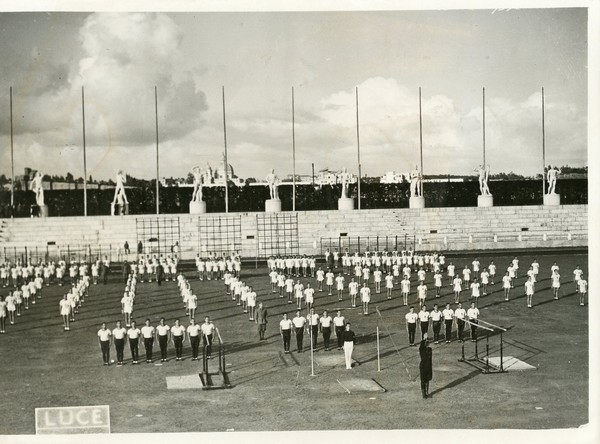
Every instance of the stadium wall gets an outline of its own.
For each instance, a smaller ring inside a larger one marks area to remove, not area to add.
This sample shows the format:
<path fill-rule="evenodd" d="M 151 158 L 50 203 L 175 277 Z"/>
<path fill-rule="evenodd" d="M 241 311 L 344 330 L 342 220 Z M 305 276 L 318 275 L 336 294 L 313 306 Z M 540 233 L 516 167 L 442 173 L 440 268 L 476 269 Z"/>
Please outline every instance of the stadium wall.
<path fill-rule="evenodd" d="M 92 254 L 109 254 L 113 260 L 122 260 L 123 244 L 127 240 L 133 253 L 140 238 L 148 250 L 152 246 L 148 233 L 135 227 L 143 223 L 177 225 L 176 234 L 171 233 L 170 244 L 177 237 L 182 258 L 191 259 L 199 252 L 211 251 L 206 244 L 213 245 L 227 232 L 227 239 L 235 238 L 237 247 L 245 258 L 272 254 L 278 247 L 281 254 L 293 253 L 319 255 L 325 248 L 374 249 L 414 248 L 424 251 L 429 250 L 452 251 L 527 248 L 586 247 L 588 242 L 588 205 L 565 205 L 561 206 L 519 206 L 480 208 L 473 207 L 451 208 L 393 209 L 349 211 L 317 211 L 270 213 L 258 212 L 236 213 L 210 213 L 202 215 L 176 214 L 118 216 L 62 217 L 7 219 L 0 220 L 0 256 L 22 255 L 25 248 L 38 255 L 88 251 Z M 230 242 L 223 240 L 224 250 L 229 250 Z"/>

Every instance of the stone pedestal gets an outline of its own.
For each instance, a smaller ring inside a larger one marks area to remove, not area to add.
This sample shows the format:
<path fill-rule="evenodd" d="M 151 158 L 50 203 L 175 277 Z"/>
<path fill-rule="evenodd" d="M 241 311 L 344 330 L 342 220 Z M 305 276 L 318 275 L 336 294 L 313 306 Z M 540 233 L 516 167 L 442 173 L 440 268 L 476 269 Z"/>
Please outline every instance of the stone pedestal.
<path fill-rule="evenodd" d="M 206 213 L 206 203 L 203 201 L 197 202 L 199 201 L 191 201 L 189 204 L 189 213 L 192 214 L 202 214 Z"/>
<path fill-rule="evenodd" d="M 272 213 L 282 212 L 281 211 L 281 200 L 279 199 L 269 199 L 265 201 L 265 212 Z"/>
<path fill-rule="evenodd" d="M 111 214 L 112 216 L 119 215 L 128 215 L 129 213 L 129 208 L 128 203 L 121 205 L 117 203 L 111 203 Z"/>
<path fill-rule="evenodd" d="M 545 194 L 543 197 L 543 202 L 544 206 L 556 206 L 561 204 L 560 195 L 555 193 L 551 194 Z"/>
<path fill-rule="evenodd" d="M 414 197 L 410 197 L 409 202 L 409 208 L 414 209 L 418 209 L 425 208 L 425 200 L 423 196 L 416 196 Z"/>
<path fill-rule="evenodd" d="M 493 207 L 493 196 L 491 195 L 479 195 L 478 198 L 478 207 Z"/>
<path fill-rule="evenodd" d="M 48 206 L 46 205 L 38 206 L 39 210 L 38 216 L 41 217 L 48 217 Z"/>
<path fill-rule="evenodd" d="M 338 210 L 343 211 L 347 211 L 354 210 L 354 202 L 353 198 L 339 198 L 338 201 Z"/>

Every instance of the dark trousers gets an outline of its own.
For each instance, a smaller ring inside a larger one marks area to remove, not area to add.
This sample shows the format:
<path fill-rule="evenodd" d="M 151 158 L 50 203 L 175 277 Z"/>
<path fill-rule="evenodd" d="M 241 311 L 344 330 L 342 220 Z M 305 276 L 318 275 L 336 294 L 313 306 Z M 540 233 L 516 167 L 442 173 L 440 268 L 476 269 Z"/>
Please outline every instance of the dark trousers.
<path fill-rule="evenodd" d="M 100 341 L 101 349 L 104 363 L 108 364 L 110 361 L 110 341 Z"/>
<path fill-rule="evenodd" d="M 154 338 L 152 337 L 150 338 L 144 338 L 144 344 L 146 352 L 146 358 L 147 362 L 152 360 L 153 348 Z"/>
<path fill-rule="evenodd" d="M 448 342 L 451 338 L 452 324 L 452 320 L 446 320 L 444 321 L 445 325 L 445 338 Z"/>
<path fill-rule="evenodd" d="M 426 379 L 421 378 L 421 386 L 422 394 L 423 398 L 427 398 L 429 395 L 429 381 L 425 380 Z"/>
<path fill-rule="evenodd" d="M 338 326 L 337 327 L 336 325 L 335 330 L 337 341 L 337 347 L 342 349 L 344 340 L 343 339 L 343 335 L 344 327 Z"/>
<path fill-rule="evenodd" d="M 317 345 L 318 333 L 318 325 L 315 325 L 310 327 L 311 328 L 312 336 L 312 348 L 315 349 L 316 349 Z"/>
<path fill-rule="evenodd" d="M 298 352 L 302 352 L 303 350 L 303 340 L 304 328 L 300 328 L 296 327 L 296 331 L 295 329 L 296 334 L 297 350 Z"/>
<path fill-rule="evenodd" d="M 205 348 L 205 352 L 207 357 L 211 357 L 212 349 L 213 336 L 212 334 L 210 335 L 204 335 L 203 338 L 203 343 Z"/>
<path fill-rule="evenodd" d="M 422 320 L 420 325 L 421 329 L 422 339 L 423 339 L 424 334 L 428 332 L 429 325 L 429 321 L 425 321 L 424 323 Z"/>
<path fill-rule="evenodd" d="M 291 329 L 286 329 L 288 330 L 282 330 L 283 342 L 284 347 L 284 351 L 289 351 L 290 347 L 291 333 Z"/>
<path fill-rule="evenodd" d="M 190 336 L 190 340 L 192 351 L 192 357 L 194 358 L 198 358 L 198 354 L 199 348 L 200 339 L 199 336 Z"/>
<path fill-rule="evenodd" d="M 408 330 L 409 340 L 409 344 L 413 345 L 415 343 L 416 323 L 417 322 L 413 323 L 409 323 L 407 324 Z"/>
<path fill-rule="evenodd" d="M 125 340 L 123 339 L 114 339 L 115 348 L 117 357 L 117 362 L 123 362 L 124 358 L 124 352 Z"/>
<path fill-rule="evenodd" d="M 129 342 L 132 359 L 135 362 L 137 362 L 139 358 L 139 338 L 134 338 L 136 339 L 129 339 Z"/>
<path fill-rule="evenodd" d="M 458 339 L 462 341 L 463 340 L 463 336 L 465 324 L 465 321 L 460 319 L 457 319 L 457 333 Z"/>
<path fill-rule="evenodd" d="M 439 335 L 441 327 L 441 321 L 433 321 L 433 325 L 434 341 L 438 341 L 439 339 Z"/>
<path fill-rule="evenodd" d="M 167 359 L 168 336 L 168 335 L 164 334 L 166 335 L 160 335 L 159 334 L 158 339 L 161 355 L 161 359 Z"/>
<path fill-rule="evenodd" d="M 327 351 L 329 348 L 331 332 L 331 327 L 322 327 L 322 333 L 324 342 L 324 346 Z"/>
<path fill-rule="evenodd" d="M 174 334 L 173 339 L 175 347 L 176 355 L 177 359 L 182 357 L 183 347 L 183 335 L 178 336 Z"/>
<path fill-rule="evenodd" d="M 473 324 L 477 324 L 479 322 L 475 319 L 470 319 L 471 325 L 470 324 L 471 334 L 471 338 L 472 340 L 476 340 L 477 338 L 477 326 Z"/>

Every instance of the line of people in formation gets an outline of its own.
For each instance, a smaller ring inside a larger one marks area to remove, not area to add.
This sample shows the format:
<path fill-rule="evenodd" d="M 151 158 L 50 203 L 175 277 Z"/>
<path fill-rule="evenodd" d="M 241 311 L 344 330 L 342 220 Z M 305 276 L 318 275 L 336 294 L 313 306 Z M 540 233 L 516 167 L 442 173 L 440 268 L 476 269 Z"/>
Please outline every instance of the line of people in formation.
<path fill-rule="evenodd" d="M 28 272 L 21 272 L 5 286 L 9 286 L 15 288 L 4 297 L 0 295 L 0 334 L 6 333 L 7 318 L 9 325 L 14 325 L 21 316 L 41 299 L 44 288 L 50 285 L 53 274 L 49 277 L 42 274 L 39 266 L 33 266 L 33 273 Z M 87 295 L 91 277 L 87 273 L 87 264 L 77 265 L 73 264 L 70 269 L 77 270 L 71 277 L 71 289 L 65 293 L 59 303 L 59 311 L 64 320 L 64 330 L 69 331 L 69 323 L 73 321 L 76 313 Z M 63 260 L 56 269 L 58 285 L 62 287 L 63 283 L 59 270 L 67 268 Z M 30 269 L 29 265 L 20 270 Z M 85 270 L 80 275 L 79 270 Z"/>
<path fill-rule="evenodd" d="M 330 267 L 326 272 L 320 266 L 315 273 L 316 281 L 316 289 L 294 277 L 299 275 L 277 265 L 277 259 L 269 258 L 269 279 L 272 293 L 279 293 L 280 298 L 287 298 L 288 304 L 296 303 L 298 308 L 302 308 L 303 300 L 308 310 L 314 304 L 315 292 L 323 292 L 325 285 L 329 296 L 336 294 L 341 302 L 347 289 L 352 307 L 356 307 L 356 300 L 359 295 L 364 315 L 368 315 L 372 292 L 369 286 L 373 281 L 375 294 L 380 294 L 384 287 L 387 299 L 392 299 L 394 289 L 399 285 L 404 305 L 408 306 L 408 299 L 411 292 L 411 279 L 413 275 L 413 268 L 410 263 L 423 263 L 416 272 L 417 282 L 416 291 L 419 304 L 424 305 L 429 292 L 426 282 L 429 274 L 433 278 L 436 298 L 440 296 L 444 282 L 443 272 L 446 272 L 448 285 L 454 290 L 454 303 L 459 303 L 462 291 L 469 291 L 476 305 L 479 297 L 487 295 L 491 286 L 495 285 L 497 268 L 493 259 L 487 267 L 482 266 L 478 258 L 473 259 L 470 267 L 466 265 L 460 270 L 450 261 L 445 269 L 439 259 L 444 255 L 425 255 L 431 258 L 426 262 L 422 255 L 402 252 L 402 255 L 388 255 L 384 257 L 397 259 L 388 270 L 380 269 L 368 254 L 351 256 L 356 261 L 353 276 L 350 267 L 335 274 Z M 501 280 L 505 300 L 509 301 L 511 291 L 518 276 L 519 266 L 519 258 L 511 259 Z M 527 278 L 524 284 L 524 290 L 528 307 L 532 308 L 539 268 L 539 264 L 535 258 L 526 273 Z M 580 296 L 579 304 L 584 306 L 587 293 L 587 282 L 579 265 L 573 270 L 573 279 L 575 290 Z M 554 298 L 559 299 L 561 284 L 561 277 L 558 265 L 555 261 L 550 270 L 550 277 Z M 401 262 L 407 263 L 400 269 Z M 348 283 L 347 275 L 352 275 Z"/>
<path fill-rule="evenodd" d="M 169 362 L 168 352 L 169 342 L 173 345 L 175 352 L 175 361 L 183 361 L 183 350 L 184 344 L 188 339 L 191 346 L 192 361 L 199 360 L 200 335 L 202 337 L 206 355 L 208 359 L 212 359 L 213 336 L 219 331 L 207 315 L 201 326 L 192 318 L 186 328 L 178 319 L 173 320 L 173 325 L 169 326 L 164 317 L 160 318 L 159 324 L 154 327 L 149 319 L 145 319 L 143 326 L 139 328 L 135 320 L 131 320 L 129 325 L 124 328 L 121 320 L 116 321 L 116 326 L 111 330 L 104 321 L 97 333 L 104 365 L 109 366 L 112 362 L 110 358 L 111 343 L 115 347 L 116 357 L 116 364 L 121 367 L 125 363 L 124 353 L 126 341 L 129 345 L 132 365 L 139 364 L 139 354 L 140 342 L 143 346 L 145 351 L 145 363 L 153 363 L 154 341 L 158 343 L 160 351 L 160 363 Z"/>
<path fill-rule="evenodd" d="M 360 294 L 363 314 L 367 314 L 371 295 L 369 284 L 373 281 L 376 293 L 381 293 L 381 283 L 385 282 L 387 300 L 392 298 L 392 291 L 400 278 L 400 271 L 397 262 L 405 262 L 401 270 L 400 288 L 404 305 L 407 306 L 411 288 L 412 264 L 423 262 L 423 266 L 418 266 L 417 277 L 418 285 L 416 291 L 420 309 L 417 313 L 412 305 L 405 317 L 409 342 L 411 346 L 415 345 L 415 335 L 418 327 L 423 337 L 431 325 L 433 330 L 433 340 L 437 345 L 442 339 L 449 344 L 455 329 L 457 339 L 463 343 L 465 327 L 469 327 L 471 340 L 476 342 L 479 317 L 478 300 L 481 295 L 486 296 L 495 282 L 497 268 L 493 260 L 484 268 L 477 257 L 471 262 L 472 269 L 466 264 L 461 271 L 462 279 L 453 263 L 449 262 L 445 270 L 438 259 L 443 255 L 430 254 L 427 268 L 425 258 L 415 258 L 411 251 L 400 255 L 383 255 L 396 258 L 385 276 L 368 254 L 351 256 L 356 259 L 355 274 L 347 285 L 352 307 L 356 307 L 356 296 Z M 290 271 L 295 274 L 296 269 L 281 268 L 275 258 L 269 258 L 269 278 L 272 293 L 279 293 L 280 298 L 286 298 L 290 305 L 295 297 L 298 311 L 295 318 L 289 320 L 286 313 L 279 328 L 284 342 L 284 351 L 289 353 L 289 343 L 292 331 L 296 331 L 296 338 L 300 341 L 297 349 L 301 352 L 302 328 L 307 321 L 313 330 L 313 342 L 317 337 L 317 328 L 322 332 L 325 351 L 329 349 L 330 321 L 334 322 L 336 333 L 341 332 L 341 311 L 333 320 L 324 312 L 321 318 L 314 314 L 315 291 L 322 292 L 325 284 L 330 297 L 337 291 L 338 301 L 342 301 L 346 290 L 344 274 L 351 274 L 351 266 L 344 269 L 336 275 L 329 268 L 326 273 L 321 267 L 316 272 L 317 288 L 312 288 L 310 283 L 303 284 L 299 279 L 293 280 L 294 274 L 284 274 Z M 428 290 L 425 284 L 428 271 L 432 271 L 436 298 L 440 297 L 444 279 L 442 272 L 447 271 L 448 285 L 453 288 L 456 308 L 452 309 L 449 302 L 441 311 L 436 303 L 431 312 L 427 310 L 426 301 Z M 511 291 L 518 276 L 519 259 L 515 256 L 509 263 L 501 282 L 505 301 L 509 301 Z M 527 306 L 531 308 L 540 265 L 535 258 L 526 273 L 527 278 L 524 285 Z M 587 286 L 581 267 L 577 265 L 573 272 L 573 281 L 581 306 L 585 305 Z M 551 288 L 555 299 L 559 299 L 561 286 L 560 269 L 555 261 L 550 270 Z M 460 300 L 462 290 L 471 289 L 470 307 L 465 310 Z M 309 314 L 308 321 L 300 315 L 303 301 Z M 472 274 L 480 277 L 471 279 Z M 297 330 L 290 330 L 289 324 Z M 441 334 L 443 324 L 445 335 Z M 325 321 L 325 329 L 320 322 Z M 286 259 L 280 258 L 279 264 Z"/>
<path fill-rule="evenodd" d="M 110 365 L 110 342 L 114 343 L 118 365 L 123 365 L 125 339 L 129 342 L 133 364 L 139 364 L 139 343 L 141 338 L 144 346 L 147 363 L 153 363 L 153 346 L 155 338 L 159 345 L 161 356 L 161 363 L 168 360 L 167 353 L 168 343 L 172 342 L 175 348 L 175 361 L 183 360 L 183 345 L 186 339 L 186 333 L 189 339 L 192 351 L 192 361 L 198 360 L 200 337 L 201 333 L 208 360 L 212 358 L 213 334 L 218 331 L 208 316 L 200 326 L 194 321 L 198 301 L 197 296 L 193 293 L 190 283 L 181 272 L 177 272 L 177 256 L 173 256 L 172 262 L 169 262 L 170 256 L 165 259 L 166 264 L 161 263 L 161 258 L 140 255 L 138 263 L 132 263 L 121 302 L 121 311 L 124 316 L 125 328 L 119 320 L 111 332 L 104 322 L 98 334 L 104 365 Z M 167 275 L 165 280 L 176 280 L 190 324 L 185 328 L 177 318 L 172 326 L 167 325 L 162 317 L 159 324 L 155 327 L 150 324 L 150 320 L 146 319 L 141 329 L 136 326 L 136 322 L 132 320 L 138 275 L 142 283 L 144 278 L 148 282 L 160 279 L 161 268 L 169 266 L 171 276 Z M 216 253 L 210 253 L 206 263 L 210 265 L 210 270 L 198 264 L 205 263 L 198 253 L 196 259 L 196 266 L 199 273 L 199 279 L 223 279 L 229 289 L 229 280 L 237 279 L 241 270 L 241 259 L 235 252 L 228 256 L 223 255 L 217 259 Z M 212 262 L 217 263 L 216 269 L 212 270 Z"/>
<path fill-rule="evenodd" d="M 48 286 L 55 283 L 59 286 L 69 283 L 73 284 L 85 276 L 90 276 L 93 284 L 97 285 L 100 279 L 106 283 L 106 279 L 110 265 L 110 261 L 105 255 L 104 259 L 98 259 L 91 263 L 84 260 L 70 262 L 68 263 L 63 259 L 56 261 L 40 262 L 36 264 L 31 262 L 23 263 L 19 258 L 15 263 L 8 262 L 0 265 L 0 281 L 4 288 L 11 287 L 16 289 L 29 282 L 40 278 L 43 285 Z"/>
<path fill-rule="evenodd" d="M 63 327 L 64 331 L 70 331 L 70 322 L 75 322 L 75 315 L 79 313 L 79 310 L 86 297 L 89 296 L 90 277 L 88 275 L 84 275 L 83 277 L 77 280 L 77 282 L 73 283 L 71 288 L 63 297 L 59 302 L 59 311 L 63 321 Z"/>
<path fill-rule="evenodd" d="M 129 263 L 125 260 L 123 271 L 124 275 L 133 274 L 139 277 L 141 283 L 146 282 L 151 282 L 155 281 L 160 284 L 163 280 L 168 281 L 175 281 L 178 272 L 179 260 L 177 254 L 163 256 L 162 254 L 139 254 L 137 261 L 133 261 Z"/>

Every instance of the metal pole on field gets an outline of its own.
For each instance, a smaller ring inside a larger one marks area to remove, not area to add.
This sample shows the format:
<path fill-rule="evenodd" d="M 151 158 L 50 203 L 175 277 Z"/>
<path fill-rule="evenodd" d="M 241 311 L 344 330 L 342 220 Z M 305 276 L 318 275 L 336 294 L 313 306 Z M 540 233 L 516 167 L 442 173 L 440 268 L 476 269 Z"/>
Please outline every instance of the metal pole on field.
<path fill-rule="evenodd" d="M 310 344 L 309 344 L 311 352 L 311 376 L 315 376 L 314 371 L 314 358 L 313 339 L 313 333 L 312 324 L 311 326 L 312 319 L 310 323 L 309 321 L 310 340 Z"/>
<path fill-rule="evenodd" d="M 419 125 L 420 147 L 420 171 L 421 175 L 420 188 L 420 196 L 424 195 L 423 194 L 423 180 L 422 180 L 424 172 L 423 171 L 423 142 L 422 119 L 422 112 L 421 87 L 419 87 Z"/>
<path fill-rule="evenodd" d="M 377 318 L 376 334 L 377 344 L 377 371 L 379 372 L 381 371 L 380 362 L 380 343 L 379 324 L 379 316 Z M 377 306 L 375 311 L 379 314 L 379 311 Z"/>
<path fill-rule="evenodd" d="M 13 129 L 13 110 L 12 89 L 12 85 L 10 88 L 10 130 L 11 164 L 11 207 L 15 206 L 14 205 L 14 184 L 15 180 L 14 171 L 14 150 L 13 146 L 14 142 Z M 12 216 L 12 209 L 11 214 Z"/>
<path fill-rule="evenodd" d="M 292 133 L 293 167 L 293 175 L 292 182 L 293 186 L 292 193 L 292 211 L 296 211 L 296 156 L 295 133 L 295 110 L 294 91 L 294 87 L 292 87 L 291 105 L 292 113 Z M 314 176 L 314 169 L 313 174 Z"/>
<path fill-rule="evenodd" d="M 224 140 L 224 164 L 225 184 L 225 212 L 228 213 L 228 170 L 227 147 L 227 141 L 226 124 L 225 97 L 225 93 L 224 86 L 222 86 L 222 96 L 223 118 Z"/>
<path fill-rule="evenodd" d="M 486 150 L 485 141 L 486 143 L 485 134 L 485 128 L 486 124 L 485 117 L 485 86 L 483 89 L 482 103 L 483 101 L 482 108 L 482 126 L 483 132 L 482 130 L 483 136 L 483 166 L 485 169 L 486 161 Z"/>
<path fill-rule="evenodd" d="M 159 215 L 159 139 L 158 116 L 157 93 L 157 88 L 155 85 L 155 122 L 156 144 L 156 214 Z"/>
<path fill-rule="evenodd" d="M 358 173 L 358 182 L 357 186 L 358 202 L 358 209 L 361 210 L 361 169 L 360 148 L 360 144 L 359 121 L 359 109 L 358 90 L 357 86 L 355 92 L 356 98 L 356 125 L 357 147 Z"/>
<path fill-rule="evenodd" d="M 545 106 L 544 89 L 542 86 L 541 95 L 542 119 L 542 164 L 543 162 L 542 169 L 543 193 L 544 196 L 546 194 L 545 169 L 546 162 L 545 157 Z"/>
<path fill-rule="evenodd" d="M 87 216 L 87 165 L 86 144 L 86 140 L 85 117 L 85 105 L 84 90 L 84 86 L 82 86 L 82 126 L 83 148 L 83 158 L 84 178 L 83 176 L 84 182 L 84 216 Z"/>

